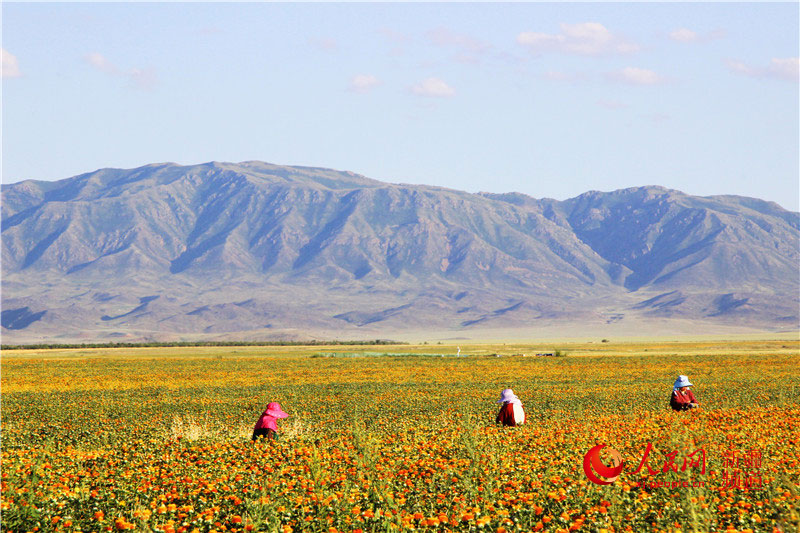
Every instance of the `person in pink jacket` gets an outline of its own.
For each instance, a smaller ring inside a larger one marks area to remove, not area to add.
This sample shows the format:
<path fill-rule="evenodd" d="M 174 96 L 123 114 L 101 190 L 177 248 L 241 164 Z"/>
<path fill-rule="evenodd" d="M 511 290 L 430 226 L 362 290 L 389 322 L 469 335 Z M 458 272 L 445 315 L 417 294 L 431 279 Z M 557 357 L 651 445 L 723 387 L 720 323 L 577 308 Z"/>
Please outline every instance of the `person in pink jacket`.
<path fill-rule="evenodd" d="M 260 437 L 272 440 L 278 440 L 277 424 L 277 420 L 288 417 L 288 414 L 282 410 L 279 402 L 271 402 L 262 414 L 256 424 L 253 431 L 252 440 L 255 441 Z"/>

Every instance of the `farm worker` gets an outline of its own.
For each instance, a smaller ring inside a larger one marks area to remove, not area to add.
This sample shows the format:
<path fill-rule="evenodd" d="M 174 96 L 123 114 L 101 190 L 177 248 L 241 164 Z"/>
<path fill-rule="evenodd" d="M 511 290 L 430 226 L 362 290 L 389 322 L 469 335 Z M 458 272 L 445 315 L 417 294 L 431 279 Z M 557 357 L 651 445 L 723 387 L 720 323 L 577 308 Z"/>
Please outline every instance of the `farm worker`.
<path fill-rule="evenodd" d="M 699 407 L 699 403 L 693 393 L 688 387 L 694 386 L 689 381 L 687 375 L 679 375 L 674 384 L 670 400 L 670 405 L 673 410 L 678 411 L 683 411 L 693 409 Z"/>
<path fill-rule="evenodd" d="M 503 404 L 496 418 L 496 423 L 502 423 L 503 426 L 515 426 L 522 425 L 525 421 L 525 414 L 520 399 L 514 393 L 512 389 L 508 388 L 503 390 L 500 398 L 497 403 Z"/>
<path fill-rule="evenodd" d="M 278 440 L 277 423 L 277 419 L 285 418 L 289 415 L 282 410 L 279 402 L 272 402 L 268 404 L 267 408 L 262 414 L 256 424 L 253 431 L 252 440 L 256 441 L 258 437 L 262 436 L 268 439 L 274 440 Z"/>

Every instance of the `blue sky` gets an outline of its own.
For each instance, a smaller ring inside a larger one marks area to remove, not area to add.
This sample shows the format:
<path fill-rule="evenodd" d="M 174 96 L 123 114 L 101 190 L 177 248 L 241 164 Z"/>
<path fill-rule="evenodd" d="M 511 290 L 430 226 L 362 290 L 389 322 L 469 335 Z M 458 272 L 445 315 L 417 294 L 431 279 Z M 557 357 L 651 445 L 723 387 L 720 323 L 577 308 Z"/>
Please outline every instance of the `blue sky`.
<path fill-rule="evenodd" d="M 656 184 L 698 195 L 736 194 L 772 200 L 791 210 L 800 210 L 798 76 L 798 3 L 577 3 L 571 4 L 373 3 L 170 3 L 2 3 L 3 116 L 2 177 L 4 184 L 26 179 L 59 179 L 105 167 L 130 168 L 156 162 L 256 161 L 346 169 L 388 182 L 423 183 L 471 191 L 518 191 L 537 197 L 568 198 L 584 192 Z"/>

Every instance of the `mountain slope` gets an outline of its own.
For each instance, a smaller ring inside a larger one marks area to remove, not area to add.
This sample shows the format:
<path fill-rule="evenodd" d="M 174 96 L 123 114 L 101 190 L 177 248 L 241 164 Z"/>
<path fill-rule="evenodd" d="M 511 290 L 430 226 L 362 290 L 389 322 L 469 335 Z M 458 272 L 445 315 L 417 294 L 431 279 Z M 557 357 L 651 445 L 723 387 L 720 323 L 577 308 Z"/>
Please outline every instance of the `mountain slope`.
<path fill-rule="evenodd" d="M 797 326 L 799 215 L 760 200 L 734 197 L 699 198 L 653 186 L 605 193 L 591 192 L 566 201 L 539 200 L 520 194 L 473 194 L 436 187 L 387 184 L 347 172 L 249 162 L 194 165 L 157 164 L 130 170 L 105 169 L 52 183 L 29 181 L 2 187 L 3 335 L 10 338 L 53 337 L 105 338 L 110 335 L 159 338 L 196 333 L 214 334 L 256 331 L 260 335 L 340 334 L 346 336 L 408 330 L 464 331 L 485 328 L 528 328 L 577 320 L 600 324 L 673 317 L 763 328 Z"/>

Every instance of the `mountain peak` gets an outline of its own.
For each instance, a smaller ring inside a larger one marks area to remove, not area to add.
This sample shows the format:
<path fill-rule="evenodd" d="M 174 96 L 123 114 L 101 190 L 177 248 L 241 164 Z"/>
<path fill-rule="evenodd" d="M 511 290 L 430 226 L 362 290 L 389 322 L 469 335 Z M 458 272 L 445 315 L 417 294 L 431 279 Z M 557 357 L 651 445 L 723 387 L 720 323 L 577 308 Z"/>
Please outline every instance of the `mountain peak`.
<path fill-rule="evenodd" d="M 406 328 L 468 330 L 492 327 L 527 328 L 540 323 L 645 323 L 671 318 L 717 324 L 729 323 L 768 327 L 797 323 L 798 213 L 786 212 L 760 200 L 726 196 L 699 198 L 656 185 L 609 192 L 591 191 L 569 200 L 538 199 L 519 193 L 467 193 L 439 187 L 388 184 L 353 173 L 325 168 L 277 165 L 261 161 L 213 162 L 186 166 L 165 162 L 131 169 L 103 169 L 52 183 L 24 182 L 2 188 L 3 310 L 9 310 L 7 335 L 54 335 L 61 331 L 94 331 L 101 336 L 127 330 L 220 333 L 268 328 L 282 330 L 371 332 Z"/>

